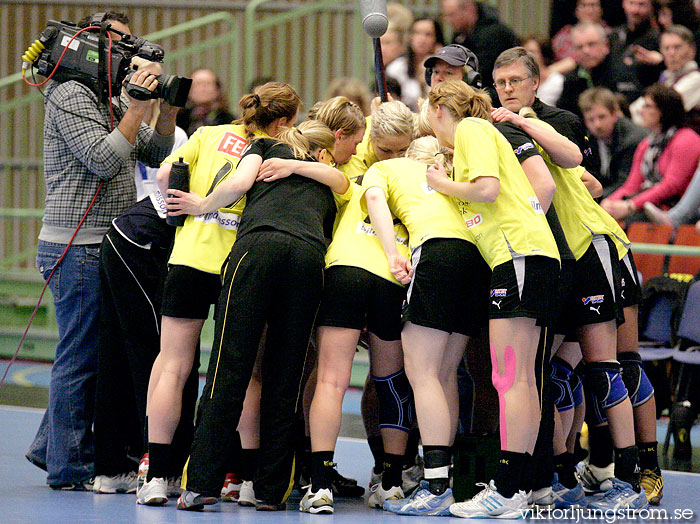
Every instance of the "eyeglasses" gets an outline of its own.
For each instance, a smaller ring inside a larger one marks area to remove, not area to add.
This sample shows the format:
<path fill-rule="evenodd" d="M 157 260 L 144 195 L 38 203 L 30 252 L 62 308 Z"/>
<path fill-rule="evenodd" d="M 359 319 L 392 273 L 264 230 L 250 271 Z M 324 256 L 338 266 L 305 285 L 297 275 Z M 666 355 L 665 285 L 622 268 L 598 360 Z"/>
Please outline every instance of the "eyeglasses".
<path fill-rule="evenodd" d="M 518 77 L 510 79 L 503 79 L 495 81 L 495 87 L 498 89 L 503 89 L 509 84 L 513 89 L 517 89 L 522 83 L 531 77 L 517 78 Z"/>

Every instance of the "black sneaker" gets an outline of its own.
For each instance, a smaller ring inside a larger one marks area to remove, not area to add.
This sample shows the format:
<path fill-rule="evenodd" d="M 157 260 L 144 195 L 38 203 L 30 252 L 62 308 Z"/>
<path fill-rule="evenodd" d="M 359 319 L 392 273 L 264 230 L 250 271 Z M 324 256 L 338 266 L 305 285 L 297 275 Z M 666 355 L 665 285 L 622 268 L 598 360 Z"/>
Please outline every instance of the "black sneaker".
<path fill-rule="evenodd" d="M 673 454 L 673 458 L 677 460 L 690 461 L 692 457 L 692 447 L 690 439 L 690 433 L 694 420 L 694 416 L 689 402 L 685 401 L 674 406 L 671 415 L 671 422 L 673 429 L 674 445 Z"/>
<path fill-rule="evenodd" d="M 286 508 L 286 503 L 282 502 L 283 503 L 274 503 L 262 501 L 256 501 L 256 511 L 284 511 Z"/>
<path fill-rule="evenodd" d="M 333 469 L 331 484 L 331 488 L 334 496 L 341 498 L 358 498 L 363 496 L 365 492 L 364 488 L 358 485 L 356 480 L 342 476 L 337 470 Z"/>
<path fill-rule="evenodd" d="M 94 479 L 92 478 L 83 482 L 75 482 L 56 484 L 52 484 L 48 486 L 53 490 L 60 491 L 92 491 Z"/>

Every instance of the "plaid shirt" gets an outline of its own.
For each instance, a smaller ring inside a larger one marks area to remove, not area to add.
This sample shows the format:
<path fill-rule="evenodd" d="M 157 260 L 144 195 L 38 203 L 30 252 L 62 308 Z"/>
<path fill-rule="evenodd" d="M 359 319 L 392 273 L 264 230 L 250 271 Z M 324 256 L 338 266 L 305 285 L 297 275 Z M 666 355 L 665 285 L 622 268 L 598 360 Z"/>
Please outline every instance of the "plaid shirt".
<path fill-rule="evenodd" d="M 100 103 L 95 93 L 75 80 L 61 83 L 53 82 L 47 90 L 45 104 L 44 139 L 44 173 L 47 190 L 42 229 L 38 238 L 45 241 L 67 244 L 97 190 L 100 183 L 104 185 L 74 242 L 78 244 L 99 243 L 114 218 L 122 214 L 135 200 L 134 168 L 137 160 L 156 168 L 170 151 L 173 144 L 173 137 L 160 135 L 142 123 L 133 147 L 116 127 L 126 111 L 128 100 L 124 97 L 113 105 L 115 128 L 110 132 L 110 107 Z"/>

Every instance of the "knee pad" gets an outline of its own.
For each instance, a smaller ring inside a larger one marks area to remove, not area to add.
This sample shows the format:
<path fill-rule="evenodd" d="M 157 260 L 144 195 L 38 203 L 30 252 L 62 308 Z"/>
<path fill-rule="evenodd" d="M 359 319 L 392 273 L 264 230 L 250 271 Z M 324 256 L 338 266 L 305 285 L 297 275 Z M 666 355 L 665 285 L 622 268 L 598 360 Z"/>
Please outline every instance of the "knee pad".
<path fill-rule="evenodd" d="M 552 369 L 551 374 L 552 389 L 554 404 L 559 412 L 567 411 L 575 407 L 570 379 L 574 372 L 568 363 L 559 358 L 554 357 L 551 362 Z"/>
<path fill-rule="evenodd" d="M 654 395 L 654 390 L 642 366 L 642 360 L 640 354 L 633 352 L 625 352 L 618 355 L 622 371 L 622 379 L 628 391 L 633 408 L 643 405 Z"/>
<path fill-rule="evenodd" d="M 401 430 L 407 432 L 411 430 L 414 420 L 414 410 L 412 389 L 404 370 L 401 370 L 387 377 L 379 377 L 372 375 L 376 388 L 380 411 L 380 421 L 379 425 L 380 429 L 392 428 Z"/>
<path fill-rule="evenodd" d="M 570 377 L 570 385 L 574 402 L 574 407 L 578 407 L 582 405 L 584 400 L 583 385 L 580 377 L 578 373 L 574 369 L 574 373 Z"/>
<path fill-rule="evenodd" d="M 586 367 L 586 373 L 584 378 L 585 392 L 587 400 L 587 412 L 592 422 L 602 423 L 607 420 L 606 411 L 628 398 L 628 392 L 623 381 L 618 361 L 590 362 Z"/>

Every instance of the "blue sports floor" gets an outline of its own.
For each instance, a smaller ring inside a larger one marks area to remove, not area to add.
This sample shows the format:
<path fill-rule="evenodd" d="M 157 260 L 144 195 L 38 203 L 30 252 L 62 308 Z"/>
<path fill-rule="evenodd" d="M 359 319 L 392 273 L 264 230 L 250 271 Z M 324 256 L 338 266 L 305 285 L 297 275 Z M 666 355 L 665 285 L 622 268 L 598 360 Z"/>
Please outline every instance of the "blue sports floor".
<path fill-rule="evenodd" d="M 435 517 L 402 517 L 367 508 L 364 500 L 341 500 L 336 503 L 336 512 L 333 516 L 301 514 L 297 510 L 298 499 L 291 499 L 286 512 L 257 512 L 253 509 L 240 507 L 234 504 L 218 504 L 198 513 L 176 511 L 172 501 L 165 507 L 136 506 L 134 495 L 97 495 L 87 492 L 53 492 L 45 484 L 45 473 L 26 461 L 23 455 L 42 417 L 42 410 L 38 409 L 0 406 L 0 524 L 90 524 L 94 523 L 129 524 L 216 523 L 268 524 L 282 522 L 356 524 L 372 522 L 409 523 L 432 521 Z M 665 495 L 660 509 L 665 511 L 665 518 L 655 518 L 654 521 L 682 521 L 697 522 L 700 514 L 700 475 L 666 471 L 664 475 L 666 483 Z M 371 459 L 366 442 L 360 440 L 340 438 L 336 459 L 343 474 L 357 479 L 364 486 L 368 484 Z M 613 522 L 609 518 L 599 522 Z M 459 518 L 449 522 L 460 522 Z"/>

